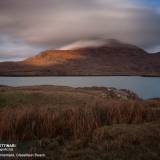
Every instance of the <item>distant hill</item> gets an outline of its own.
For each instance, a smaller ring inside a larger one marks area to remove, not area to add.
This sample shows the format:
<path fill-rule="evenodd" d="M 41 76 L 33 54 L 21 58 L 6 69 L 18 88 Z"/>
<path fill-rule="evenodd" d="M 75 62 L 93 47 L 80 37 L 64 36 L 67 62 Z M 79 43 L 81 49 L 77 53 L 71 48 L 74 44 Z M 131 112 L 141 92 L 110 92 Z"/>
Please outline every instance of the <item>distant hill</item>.
<path fill-rule="evenodd" d="M 48 50 L 41 53 L 37 55 L 20 62 L 0 62 L 0 75 L 3 76 L 43 76 L 66 75 L 132 75 L 155 76 L 160 76 L 160 53 L 150 54 L 138 47 L 133 45 L 122 43 L 118 41 L 114 40 L 110 40 L 105 44 L 97 46 L 91 46 L 79 47 L 67 50 Z"/>

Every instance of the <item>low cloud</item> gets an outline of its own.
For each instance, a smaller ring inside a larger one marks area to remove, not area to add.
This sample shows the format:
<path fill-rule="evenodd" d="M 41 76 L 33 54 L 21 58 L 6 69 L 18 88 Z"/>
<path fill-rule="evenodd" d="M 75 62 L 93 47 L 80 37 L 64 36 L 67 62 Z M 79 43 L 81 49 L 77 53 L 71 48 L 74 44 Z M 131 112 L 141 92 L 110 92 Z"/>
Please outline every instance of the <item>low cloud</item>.
<path fill-rule="evenodd" d="M 94 40 L 90 39 L 92 40 L 83 40 L 71 43 L 71 44 L 58 48 L 61 50 L 65 50 L 76 49 L 81 48 L 84 47 L 82 48 L 89 47 L 97 47 L 105 45 L 107 43 L 105 41 L 100 39 L 98 40 Z"/>

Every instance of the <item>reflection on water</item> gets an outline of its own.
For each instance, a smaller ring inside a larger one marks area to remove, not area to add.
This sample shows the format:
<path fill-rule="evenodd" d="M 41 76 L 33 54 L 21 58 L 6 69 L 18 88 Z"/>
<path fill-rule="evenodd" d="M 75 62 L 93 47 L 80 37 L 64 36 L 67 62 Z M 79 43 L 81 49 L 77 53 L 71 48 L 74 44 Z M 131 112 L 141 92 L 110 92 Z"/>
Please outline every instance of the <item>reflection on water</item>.
<path fill-rule="evenodd" d="M 141 97 L 147 99 L 147 98 L 151 98 L 160 97 L 160 77 L 148 77 L 128 76 L 80 76 L 78 77 L 0 77 L 0 85 L 19 86 L 38 85 L 56 85 L 63 86 L 82 87 L 94 86 L 107 87 L 114 87 L 120 89 L 128 89 L 133 91 L 139 95 Z"/>

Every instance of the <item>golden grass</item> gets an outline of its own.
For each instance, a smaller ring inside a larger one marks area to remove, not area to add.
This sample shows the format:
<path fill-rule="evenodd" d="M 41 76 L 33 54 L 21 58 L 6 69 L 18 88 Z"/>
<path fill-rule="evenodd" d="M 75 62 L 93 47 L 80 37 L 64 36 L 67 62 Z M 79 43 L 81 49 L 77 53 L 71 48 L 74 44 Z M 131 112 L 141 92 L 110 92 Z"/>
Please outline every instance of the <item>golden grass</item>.
<path fill-rule="evenodd" d="M 111 100 L 104 103 L 104 101 L 93 101 L 92 103 L 84 105 L 83 107 L 77 106 L 64 107 L 59 109 L 52 109 L 44 107 L 5 107 L 0 110 L 0 140 L 30 140 L 43 138 L 45 137 L 50 138 L 54 138 L 58 136 L 62 136 L 65 138 L 72 138 L 77 139 L 79 138 L 91 136 L 94 130 L 98 128 L 106 125 L 121 124 L 134 124 L 155 121 L 160 119 L 160 106 L 155 107 L 149 106 L 151 104 L 146 102 L 127 100 L 129 101 L 115 100 Z"/>

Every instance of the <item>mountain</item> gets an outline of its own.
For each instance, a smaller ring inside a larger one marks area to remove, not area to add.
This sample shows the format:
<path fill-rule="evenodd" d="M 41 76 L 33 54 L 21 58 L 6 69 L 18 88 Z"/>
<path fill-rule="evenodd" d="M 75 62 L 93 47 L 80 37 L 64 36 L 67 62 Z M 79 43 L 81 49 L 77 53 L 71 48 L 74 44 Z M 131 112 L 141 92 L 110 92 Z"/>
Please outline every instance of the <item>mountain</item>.
<path fill-rule="evenodd" d="M 41 53 L 35 56 L 29 58 L 23 61 L 17 62 L 0 62 L 0 76 L 41 76 L 64 75 L 132 75 L 155 76 L 160 76 L 160 53 L 150 54 L 140 48 L 136 46 L 120 42 L 116 40 L 110 40 L 106 43 L 102 43 L 104 44 L 94 46 L 90 45 L 81 47 L 78 47 L 66 50 L 48 50 Z"/>

